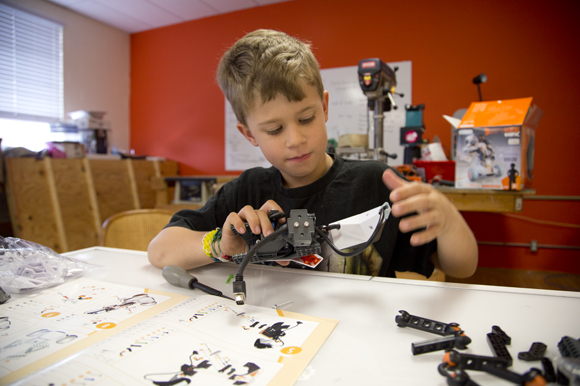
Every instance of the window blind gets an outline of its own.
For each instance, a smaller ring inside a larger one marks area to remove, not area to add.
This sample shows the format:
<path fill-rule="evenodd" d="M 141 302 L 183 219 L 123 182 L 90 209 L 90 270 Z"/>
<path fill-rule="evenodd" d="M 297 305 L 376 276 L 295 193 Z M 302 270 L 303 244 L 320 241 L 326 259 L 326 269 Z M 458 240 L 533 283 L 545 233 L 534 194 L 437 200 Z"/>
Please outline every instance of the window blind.
<path fill-rule="evenodd" d="M 63 116 L 63 70 L 62 47 L 62 26 L 56 23 L 0 3 L 0 117 L 16 119 L 52 122 L 60 120 Z"/>

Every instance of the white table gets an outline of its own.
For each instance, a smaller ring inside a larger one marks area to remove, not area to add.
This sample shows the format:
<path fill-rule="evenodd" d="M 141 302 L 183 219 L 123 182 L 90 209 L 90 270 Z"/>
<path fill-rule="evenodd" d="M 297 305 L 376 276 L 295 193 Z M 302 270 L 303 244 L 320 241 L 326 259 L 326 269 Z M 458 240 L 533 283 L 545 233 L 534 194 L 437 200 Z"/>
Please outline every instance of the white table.
<path fill-rule="evenodd" d="M 512 345 L 507 347 L 515 362 L 510 370 L 522 373 L 533 367 L 541 368 L 540 362 L 523 362 L 516 357 L 520 351 L 528 351 L 533 342 L 544 342 L 548 347 L 546 356 L 550 358 L 559 356 L 557 344 L 563 336 L 580 338 L 580 292 L 554 291 L 395 279 L 306 271 L 295 269 L 249 265 L 244 273 L 247 289 L 247 304 L 269 307 L 292 300 L 286 310 L 304 314 L 341 320 L 338 325 L 299 379 L 297 385 L 447 385 L 445 378 L 438 374 L 437 367 L 443 356 L 442 351 L 415 356 L 411 354 L 411 343 L 436 338 L 435 335 L 412 329 L 396 327 L 395 318 L 402 309 L 411 314 L 446 323 L 456 322 L 472 340 L 465 353 L 492 356 L 486 337 L 493 325 L 500 326 L 512 339 Z M 105 269 L 92 272 L 89 277 L 111 282 L 195 296 L 203 292 L 173 286 L 165 281 L 160 270 L 148 264 L 146 253 L 100 247 L 95 247 L 65 254 L 71 257 L 103 266 Z M 190 271 L 200 282 L 220 290 L 229 297 L 232 293 L 232 286 L 226 282 L 230 274 L 236 274 L 238 265 L 222 262 Z M 510 383 L 484 373 L 471 371 L 470 378 L 481 385 L 509 385 Z"/>

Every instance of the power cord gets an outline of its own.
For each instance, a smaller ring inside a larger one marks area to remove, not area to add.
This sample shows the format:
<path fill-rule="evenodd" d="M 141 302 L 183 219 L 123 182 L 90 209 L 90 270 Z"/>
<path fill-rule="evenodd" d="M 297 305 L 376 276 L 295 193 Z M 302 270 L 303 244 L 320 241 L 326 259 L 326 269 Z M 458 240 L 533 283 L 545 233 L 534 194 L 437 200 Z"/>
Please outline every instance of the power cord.
<path fill-rule="evenodd" d="M 255 244 L 247 253 L 240 265 L 233 284 L 233 290 L 235 302 L 239 305 L 243 305 L 245 301 L 246 293 L 246 287 L 245 283 L 243 279 L 243 272 L 244 270 L 251 260 L 251 259 L 256 252 L 270 241 L 276 238 L 280 235 L 286 232 L 288 228 L 287 224 L 284 224 L 277 230 L 267 236 L 258 243 Z"/>

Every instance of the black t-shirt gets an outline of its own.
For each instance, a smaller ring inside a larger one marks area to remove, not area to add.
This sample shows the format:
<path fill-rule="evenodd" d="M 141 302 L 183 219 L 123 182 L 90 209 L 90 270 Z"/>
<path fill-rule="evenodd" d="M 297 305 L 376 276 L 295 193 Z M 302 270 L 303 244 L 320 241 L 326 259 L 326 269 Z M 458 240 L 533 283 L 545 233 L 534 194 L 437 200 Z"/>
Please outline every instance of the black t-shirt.
<path fill-rule="evenodd" d="M 236 179 L 226 184 L 199 210 L 183 210 L 176 213 L 167 226 L 179 226 L 198 231 L 209 231 L 222 226 L 230 213 L 240 211 L 246 204 L 258 209 L 268 200 L 274 200 L 287 215 L 293 209 L 306 209 L 315 215 L 317 226 L 329 224 L 361 213 L 377 207 L 388 201 L 390 191 L 382 181 L 382 174 L 389 167 L 381 162 L 373 161 L 346 160 L 336 156 L 333 165 L 323 177 L 311 184 L 303 187 L 289 189 L 283 186 L 281 173 L 275 168 L 254 168 L 246 170 Z M 436 250 L 436 241 L 417 247 L 410 246 L 410 233 L 399 232 L 399 219 L 391 215 L 386 222 L 380 239 L 373 245 L 382 258 L 379 276 L 395 277 L 394 271 L 413 271 L 429 277 L 435 268 L 429 259 Z"/>

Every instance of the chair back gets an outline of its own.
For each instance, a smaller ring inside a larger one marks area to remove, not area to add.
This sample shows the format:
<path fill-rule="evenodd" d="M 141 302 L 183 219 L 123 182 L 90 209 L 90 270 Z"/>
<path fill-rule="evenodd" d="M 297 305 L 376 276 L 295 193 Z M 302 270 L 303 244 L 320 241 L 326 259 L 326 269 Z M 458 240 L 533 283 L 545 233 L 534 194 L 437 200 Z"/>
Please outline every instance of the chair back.
<path fill-rule="evenodd" d="M 430 278 L 426 278 L 426 277 L 414 272 L 396 272 L 396 277 L 399 278 L 417 280 L 422 280 L 437 281 L 446 282 L 446 274 L 442 271 L 436 268 L 435 268 Z"/>
<path fill-rule="evenodd" d="M 131 210 L 118 213 L 108 218 L 103 224 L 101 229 L 99 241 L 101 246 L 116 248 L 146 251 L 149 244 L 154 237 L 169 223 L 174 211 L 163 209 L 140 209 L 138 210 Z"/>

